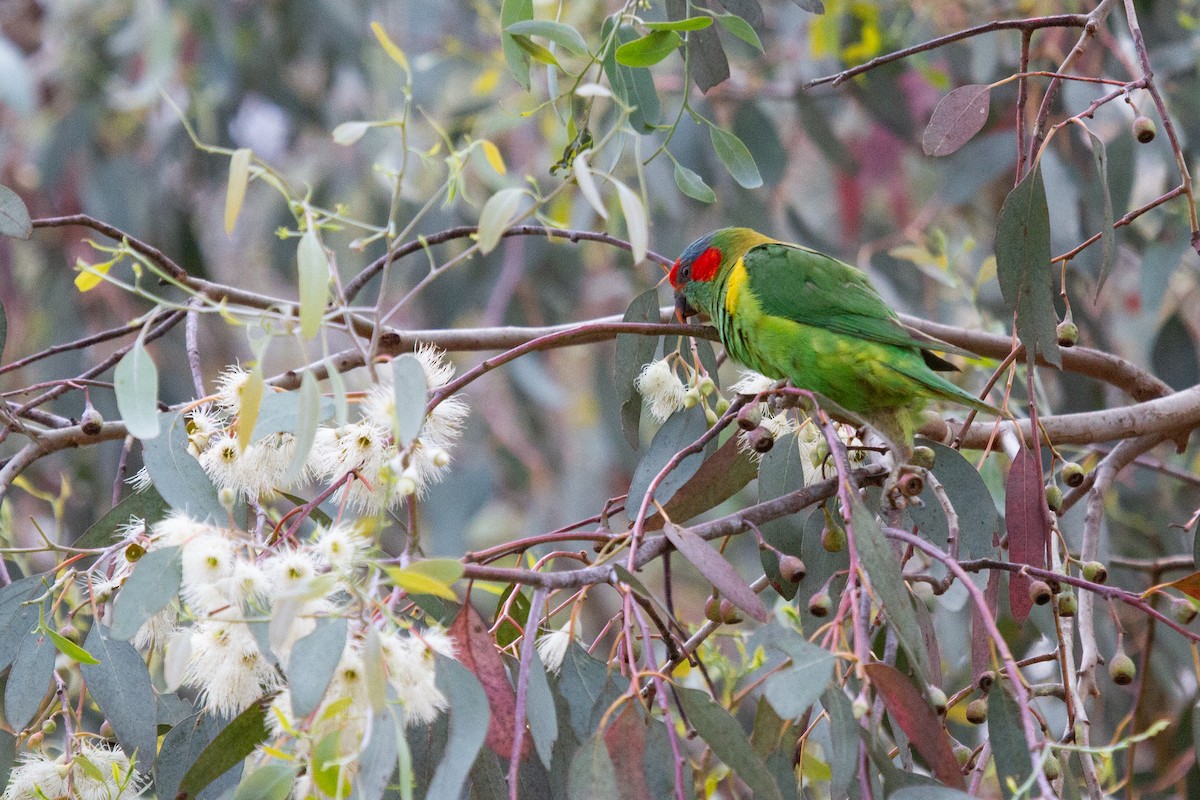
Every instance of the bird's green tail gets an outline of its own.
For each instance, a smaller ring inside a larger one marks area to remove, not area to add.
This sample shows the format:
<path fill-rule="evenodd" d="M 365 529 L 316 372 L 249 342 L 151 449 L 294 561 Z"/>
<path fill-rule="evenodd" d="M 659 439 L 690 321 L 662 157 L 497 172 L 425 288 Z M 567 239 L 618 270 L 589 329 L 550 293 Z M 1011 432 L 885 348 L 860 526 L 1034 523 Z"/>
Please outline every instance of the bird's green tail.
<path fill-rule="evenodd" d="M 927 368 L 915 373 L 908 371 L 902 371 L 905 375 L 921 384 L 932 398 L 945 400 L 1000 417 L 1006 416 L 1001 410 L 983 401 L 931 370 Z"/>

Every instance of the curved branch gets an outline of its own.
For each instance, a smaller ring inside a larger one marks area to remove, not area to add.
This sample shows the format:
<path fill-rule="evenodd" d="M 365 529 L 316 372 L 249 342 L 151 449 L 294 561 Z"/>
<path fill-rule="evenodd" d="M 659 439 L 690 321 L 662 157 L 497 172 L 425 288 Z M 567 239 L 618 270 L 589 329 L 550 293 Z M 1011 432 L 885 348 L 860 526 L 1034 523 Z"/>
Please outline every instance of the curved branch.
<path fill-rule="evenodd" d="M 155 247 L 128 234 L 116 227 L 85 214 L 76 214 L 67 216 L 36 219 L 32 221 L 33 228 L 44 228 L 78 226 L 92 229 L 118 242 L 125 241 L 131 249 L 139 253 L 171 275 L 175 280 L 186 281 L 189 277 L 188 273 L 179 265 Z"/>

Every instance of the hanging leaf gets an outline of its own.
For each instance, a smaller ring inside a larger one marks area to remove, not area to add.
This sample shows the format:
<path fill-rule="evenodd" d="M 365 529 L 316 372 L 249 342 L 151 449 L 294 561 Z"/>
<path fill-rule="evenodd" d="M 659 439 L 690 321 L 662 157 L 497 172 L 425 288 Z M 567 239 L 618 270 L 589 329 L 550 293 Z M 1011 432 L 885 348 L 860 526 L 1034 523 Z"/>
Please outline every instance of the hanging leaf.
<path fill-rule="evenodd" d="M 394 61 L 407 73 L 411 74 L 411 69 L 405 54 L 391 39 L 381 25 L 377 22 L 372 22 L 370 26 L 378 42 L 390 58 Z"/>
<path fill-rule="evenodd" d="M 480 139 L 479 143 L 486 160 L 495 172 L 502 176 L 507 174 L 507 169 L 502 155 L 498 147 L 491 141 L 487 139 Z"/>
<path fill-rule="evenodd" d="M 297 767 L 285 763 L 270 762 L 259 767 L 244 777 L 237 787 L 233 795 L 233 800 L 285 800 L 291 793 L 296 777 Z"/>
<path fill-rule="evenodd" d="M 372 732 L 370 740 L 359 758 L 359 770 L 354 782 L 354 790 L 351 796 L 359 800 L 381 800 L 399 763 L 400 767 L 397 784 L 401 787 L 412 787 L 411 769 L 405 769 L 405 763 L 410 758 L 402 731 L 391 713 L 387 710 L 374 714 L 370 728 Z"/>
<path fill-rule="evenodd" d="M 634 703 L 628 703 L 603 734 L 607 755 L 611 759 L 607 768 L 620 775 L 620 788 L 603 796 L 606 800 L 615 796 L 623 800 L 651 800 L 654 796 L 647 785 L 644 764 L 647 747 L 646 739 L 647 723 Z M 577 755 L 572 765 L 572 774 L 583 756 Z M 578 752 L 591 745 L 591 739 Z M 588 756 L 599 761 L 598 756 Z"/>
<path fill-rule="evenodd" d="M 607 17 L 602 25 L 601 40 L 610 43 L 602 58 L 605 72 L 613 91 L 623 104 L 633 109 L 630 113 L 629 120 L 631 127 L 641 135 L 653 132 L 660 118 L 660 106 L 651 72 L 648 68 L 627 66 L 618 62 L 615 56 L 617 47 L 638 38 L 637 33 L 627 26 L 623 26 L 612 37 L 613 17 Z"/>
<path fill-rule="evenodd" d="M 517 45 L 521 49 L 530 55 L 532 59 L 552 67 L 562 68 L 554 54 L 550 50 L 535 42 L 527 36 L 519 35 L 512 35 L 512 39 Z"/>
<path fill-rule="evenodd" d="M 295 395 L 295 412 L 291 418 L 294 422 L 294 451 L 291 462 L 281 484 L 286 485 L 294 483 L 303 472 L 316 437 L 319 423 L 333 414 L 333 402 L 324 400 L 320 396 L 316 378 L 311 370 L 305 370 L 301 379 L 301 384 Z M 260 410 L 258 427 L 262 426 L 264 419 L 264 410 Z M 280 393 L 272 393 L 267 399 L 275 398 Z M 286 396 L 292 393 L 282 393 Z"/>
<path fill-rule="evenodd" d="M 792 661 L 791 665 L 772 674 L 763 686 L 764 696 L 781 718 L 794 720 L 799 718 L 815 704 L 826 690 L 832 677 L 837 658 L 834 654 L 807 641 L 794 631 L 782 627 L 772 626 L 770 641 L 773 647 L 786 654 Z"/>
<path fill-rule="evenodd" d="M 576 641 L 570 641 L 560 669 L 557 689 L 567 705 L 571 727 L 578 739 L 584 739 L 591 733 L 591 717 L 593 708 L 597 706 L 609 683 L 608 666 L 592 657 Z"/>
<path fill-rule="evenodd" d="M 695 31 L 709 28 L 713 23 L 713 17 L 699 16 L 678 20 L 658 22 L 646 22 L 642 25 L 647 29 L 653 31 Z"/>
<path fill-rule="evenodd" d="M 490 738 L 496 727 L 496 706 L 478 679 L 478 671 L 473 674 L 467 661 L 460 662 L 439 654 L 436 664 L 436 684 L 446 697 L 449 704 L 449 732 L 443 757 L 428 785 L 426 798 L 457 798 L 486 737 Z M 487 645 L 492 652 L 506 686 L 507 682 L 502 664 L 489 638 Z M 508 718 L 511 756 L 511 728 L 513 717 Z M 469 603 L 464 605 L 464 613 L 471 608 Z M 474 620 L 478 622 L 478 615 L 471 610 Z"/>
<path fill-rule="evenodd" d="M 1001 682 L 997 682 L 987 694 L 987 728 L 993 751 L 993 758 L 1003 797 L 1007 799 L 1014 796 L 1010 786 L 1021 786 L 1032 773 L 1032 761 L 1024 735 L 1018 705 Z"/>
<path fill-rule="evenodd" d="M 750 787 L 754 797 L 764 800 L 783 800 L 774 778 L 754 751 L 736 719 L 701 690 L 676 687 L 674 691 L 689 723 L 709 746 L 713 753 L 733 770 Z"/>
<path fill-rule="evenodd" d="M 765 623 L 770 619 L 770 614 L 758 596 L 742 578 L 733 567 L 713 546 L 691 531 L 668 522 L 663 529 L 667 539 L 722 595 L 757 621 Z"/>
<path fill-rule="evenodd" d="M 858 723 L 855 718 L 852 704 L 840 687 L 834 686 L 827 689 L 822 696 L 821 702 L 828 715 L 832 748 L 830 759 L 830 797 L 836 799 L 845 798 L 856 774 L 859 742 Z"/>
<path fill-rule="evenodd" d="M 481 212 L 478 227 L 478 242 L 480 253 L 485 255 L 495 249 L 508 226 L 517 215 L 525 190 L 514 187 L 499 190 L 486 202 Z"/>
<path fill-rule="evenodd" d="M 668 518 L 682 522 L 691 519 L 729 499 L 747 485 L 758 473 L 758 465 L 752 457 L 739 449 L 737 437 L 730 437 L 711 457 L 704 461 L 699 470 L 682 486 L 665 506 Z M 662 526 L 662 517 L 656 514 L 647 518 L 645 530 L 655 530 Z"/>
<path fill-rule="evenodd" d="M 623 183 L 614 180 L 620 204 L 625 221 L 635 267 L 645 260 L 648 249 L 648 221 L 643 204 L 639 196 Z"/>
<path fill-rule="evenodd" d="M 242 207 L 248 185 L 250 161 L 252 152 L 249 148 L 238 148 L 233 153 L 230 160 L 229 174 L 224 215 L 224 224 L 227 235 L 231 234 L 234 229 Z"/>
<path fill-rule="evenodd" d="M 372 126 L 372 123 L 364 121 L 350 121 L 337 125 L 332 132 L 332 138 L 335 143 L 342 146 L 349 146 L 354 144 L 359 141 Z"/>
<path fill-rule="evenodd" d="M 747 189 L 757 188 L 762 185 L 763 181 L 752 156 L 741 140 L 736 135 L 710 124 L 709 128 L 712 144 L 720 160 L 737 183 Z"/>
<path fill-rule="evenodd" d="M 825 9 L 823 3 L 818 0 L 793 0 L 794 3 L 803 10 L 813 14 L 821 15 L 825 13 Z"/>
<path fill-rule="evenodd" d="M 329 263 L 328 256 L 315 230 L 311 228 L 302 235 L 298 246 L 297 257 L 299 276 L 299 318 L 302 338 L 310 340 L 319 332 L 328 296 L 329 272 Z"/>
<path fill-rule="evenodd" d="M 676 161 L 674 165 L 674 179 L 677 186 L 685 195 L 703 203 L 713 203 L 716 199 L 716 194 L 703 180 L 700 175 Z"/>
<path fill-rule="evenodd" d="M 644 366 L 652 360 L 657 349 L 658 337 L 633 334 L 618 334 L 616 338 L 615 381 L 618 398 L 621 408 L 621 421 L 626 440 L 634 450 L 639 449 L 641 443 L 639 433 L 642 399 L 636 388 L 636 380 Z M 652 287 L 636 297 L 628 307 L 623 317 L 623 322 L 655 323 L 659 321 L 658 290 Z"/>
<path fill-rule="evenodd" d="M 114 371 L 114 387 L 118 409 L 130 435 L 142 440 L 156 439 L 160 431 L 157 409 L 158 379 L 157 368 L 144 346 L 144 339 L 140 335 L 130 349 L 119 361 Z"/>
<path fill-rule="evenodd" d="M 145 621 L 168 605 L 178 593 L 182 580 L 182 563 L 180 547 L 169 547 L 149 551 L 139 560 L 117 594 L 113 610 L 113 626 L 108 636 L 119 641 L 127 641 L 135 635 Z"/>
<path fill-rule="evenodd" d="M 265 385 L 260 360 L 256 363 L 238 392 L 239 404 L 237 437 L 239 448 L 243 451 L 251 442 L 264 395 Z"/>
<path fill-rule="evenodd" d="M 756 49 L 761 53 L 765 52 L 764 48 L 759 37 L 752 26 L 745 19 L 735 14 L 725 14 L 715 16 L 718 23 L 727 31 Z"/>
<path fill-rule="evenodd" d="M 1005 199 L 998 219 L 995 246 L 999 284 L 1009 315 L 1015 315 L 1018 336 L 1027 349 L 1027 358 L 1031 364 L 1039 354 L 1052 365 L 1061 367 L 1061 355 L 1057 341 L 1056 329 L 1058 320 L 1053 301 L 1049 214 L 1040 166 L 1036 164 Z"/>
<path fill-rule="evenodd" d="M 518 45 L 513 35 L 506 32 L 501 32 L 501 47 L 510 72 L 525 91 L 530 89 L 530 61 L 524 50 Z M 502 0 L 500 19 L 502 31 L 514 24 L 533 19 L 533 0 Z"/>
<path fill-rule="evenodd" d="M 155 697 L 145 660 L 133 646 L 126 642 L 110 638 L 104 626 L 98 623 L 92 626 L 85 643 L 87 650 L 96 656 L 95 663 L 81 664 L 81 671 L 89 694 L 112 727 L 118 741 L 125 752 L 136 759 L 139 772 L 147 772 L 154 762 L 157 748 L 157 729 L 155 717 L 145 712 L 155 706 Z"/>
<path fill-rule="evenodd" d="M 0 235 L 24 239 L 29 239 L 32 234 L 32 222 L 28 211 L 24 203 L 16 193 L 8 187 L 0 185 Z"/>
<path fill-rule="evenodd" d="M 865 508 L 857 492 L 852 492 L 852 524 L 854 541 L 859 558 L 875 593 L 882 602 L 886 616 L 895 629 L 897 637 L 908 656 L 919 679 L 927 684 L 933 677 L 929 658 L 909 592 L 902 576 L 897 556 L 872 513 Z"/>
<path fill-rule="evenodd" d="M 630 516 L 634 515 L 648 492 L 651 482 L 679 451 L 694 443 L 708 428 L 704 412 L 698 405 L 677 412 L 669 418 L 657 432 L 634 472 L 626 502 Z M 680 487 L 696 473 L 715 444 L 715 439 L 710 441 L 705 451 L 687 456 L 660 481 L 652 497 L 660 504 L 666 504 Z"/>
<path fill-rule="evenodd" d="M 538 36 L 558 44 L 567 50 L 578 56 L 589 56 L 589 49 L 581 34 L 573 27 L 564 23 L 547 20 L 525 20 L 507 26 L 504 31 L 511 35 Z"/>
<path fill-rule="evenodd" d="M 1037 454 L 1023 446 L 1013 461 L 1006 481 L 1005 522 L 1009 547 L 1009 559 L 1013 563 L 1045 568 L 1047 551 L 1050 539 L 1051 526 Z M 1020 573 L 1011 573 L 1009 581 L 1009 599 L 1013 617 L 1018 624 L 1023 623 L 1030 613 L 1032 601 L 1029 595 L 1030 578 Z"/>
<path fill-rule="evenodd" d="M 569 768 L 567 797 L 571 800 L 610 800 L 618 796 L 617 776 L 613 763 L 601 732 L 597 732 L 583 743 L 576 752 Z"/>
<path fill-rule="evenodd" d="M 463 575 L 463 566 L 459 561 L 452 559 L 427 559 L 414 562 L 407 567 L 383 566 L 384 570 L 398 587 L 411 594 L 423 594 L 432 595 L 456 602 L 459 598 L 450 586 Z"/>
<path fill-rule="evenodd" d="M 424 368 L 419 360 L 414 355 L 404 354 L 393 359 L 392 364 L 396 441 L 402 447 L 407 447 L 420 433 L 426 417 L 427 381 Z"/>
<path fill-rule="evenodd" d="M 539 758 L 547 769 L 551 767 L 554 745 L 558 736 L 558 723 L 555 701 L 544 666 L 535 648 L 531 653 L 526 710 L 526 714 L 532 739 Z"/>
<path fill-rule="evenodd" d="M 1100 185 L 1102 198 L 1101 259 L 1096 289 L 1097 298 L 1102 289 L 1116 257 L 1116 231 L 1114 227 L 1115 219 L 1112 196 L 1109 188 L 1108 171 L 1108 161 L 1105 146 L 1102 140 L 1093 133 L 1085 125 L 1084 129 L 1088 135 Z"/>
<path fill-rule="evenodd" d="M 252 754 L 261 743 L 267 740 L 270 734 L 266 724 L 266 716 L 274 692 L 251 705 L 236 717 L 208 743 L 188 769 L 180 783 L 176 800 L 189 800 L 196 797 L 203 789 Z"/>
<path fill-rule="evenodd" d="M 649 34 L 621 45 L 617 48 L 615 56 L 618 63 L 630 67 L 648 67 L 658 63 L 682 46 L 683 40 L 676 32 L 668 30 L 655 30 Z"/>
<path fill-rule="evenodd" d="M 931 156 L 944 156 L 955 152 L 979 132 L 987 121 L 990 102 L 991 87 L 987 85 L 967 85 L 958 88 L 946 95 L 936 106 L 922 139 L 922 147 L 925 154 Z"/>
<path fill-rule="evenodd" d="M 186 513 L 199 521 L 228 519 L 229 513 L 219 502 L 216 489 L 198 462 L 187 450 L 187 435 L 181 412 L 160 413 L 160 425 L 167 433 L 143 443 L 143 461 L 155 487 L 172 509 Z"/>
<path fill-rule="evenodd" d="M 8 668 L 14 660 L 21 645 L 29 635 L 39 627 L 40 604 L 25 604 L 44 589 L 39 576 L 31 576 L 14 582 L 0 589 L 0 672 Z"/>
<path fill-rule="evenodd" d="M 49 690 L 54 669 L 56 649 L 49 637 L 43 634 L 27 632 L 22 638 L 15 654 L 5 687 L 4 696 L 4 709 L 6 722 L 15 731 L 22 731 L 33 719 Z"/>
<path fill-rule="evenodd" d="M 78 549 L 87 549 L 107 547 L 113 543 L 118 529 L 128 524 L 132 516 L 149 524 L 156 522 L 164 517 L 166 512 L 166 504 L 154 486 L 150 485 L 142 491 L 130 494 L 89 527 L 71 546 Z"/>
<path fill-rule="evenodd" d="M 573 173 L 582 195 L 595 212 L 603 219 L 608 220 L 608 213 L 601 198 L 595 181 L 589 165 L 586 160 L 590 151 L 583 151 L 576 155 L 572 163 Z"/>
<path fill-rule="evenodd" d="M 716 29 L 706 28 L 693 31 L 688 35 L 687 46 L 687 57 L 690 77 L 702 93 L 706 93 L 712 88 L 728 79 L 730 75 L 728 60 Z M 679 3 L 669 3 L 667 9 L 677 12 L 668 15 L 674 18 L 680 18 L 684 14 L 678 11 Z"/>
<path fill-rule="evenodd" d="M 459 662 L 477 678 L 486 696 L 486 706 L 492 711 L 486 730 L 486 744 L 499 756 L 506 758 L 511 757 L 516 703 L 515 695 L 502 659 L 484 622 L 468 601 L 463 606 L 447 632 L 456 642 L 456 651 Z M 529 746 L 529 738 L 524 738 L 524 745 Z"/>
<path fill-rule="evenodd" d="M 1000 528 L 1000 518 L 988 487 L 975 467 L 957 450 L 929 440 L 919 440 L 918 444 L 932 448 L 936 454 L 933 472 L 958 516 L 959 532 L 959 556 L 966 558 L 996 557 L 994 538 Z M 930 541 L 943 547 L 947 541 L 948 531 L 945 513 L 931 486 L 927 485 L 920 496 L 922 505 L 910 504 L 906 512 L 918 526 L 922 535 Z"/>
<path fill-rule="evenodd" d="M 316 620 L 313 631 L 295 642 L 290 653 L 286 671 L 292 710 L 297 719 L 306 717 L 318 707 L 341 659 L 346 643 L 348 622 L 344 617 L 324 617 Z"/>
<path fill-rule="evenodd" d="M 155 769 L 155 790 L 160 797 L 177 798 L 180 785 L 185 773 L 210 743 L 223 729 L 225 722 L 219 715 L 202 714 L 183 721 L 171 729 L 163 739 Z M 236 785 L 244 767 L 240 760 L 226 772 L 211 782 L 199 797 L 203 800 L 214 800 Z"/>
<path fill-rule="evenodd" d="M 965 790 L 966 786 L 943 722 L 918 689 L 900 672 L 886 664 L 876 663 L 863 666 L 867 676 L 879 693 L 890 716 L 905 734 L 939 780 L 952 787 Z"/>

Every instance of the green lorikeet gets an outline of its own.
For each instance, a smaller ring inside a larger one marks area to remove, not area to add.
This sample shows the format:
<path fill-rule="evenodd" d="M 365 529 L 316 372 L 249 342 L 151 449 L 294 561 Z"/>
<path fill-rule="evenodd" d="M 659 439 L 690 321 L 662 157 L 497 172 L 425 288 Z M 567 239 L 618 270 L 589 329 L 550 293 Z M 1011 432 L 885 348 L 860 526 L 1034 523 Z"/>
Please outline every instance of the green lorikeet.
<path fill-rule="evenodd" d="M 871 424 L 904 460 L 910 455 L 915 425 L 928 400 L 946 400 L 997 415 L 1001 413 L 935 372 L 955 369 L 954 365 L 934 354 L 931 349 L 960 352 L 948 345 L 920 339 L 903 326 L 863 272 L 834 258 L 801 246 L 780 242 L 747 228 L 724 228 L 700 238 L 687 247 L 668 273 L 681 318 L 699 312 L 711 318 L 729 355 L 754 370 L 774 379 L 788 378 L 796 387 L 816 392 Z"/>

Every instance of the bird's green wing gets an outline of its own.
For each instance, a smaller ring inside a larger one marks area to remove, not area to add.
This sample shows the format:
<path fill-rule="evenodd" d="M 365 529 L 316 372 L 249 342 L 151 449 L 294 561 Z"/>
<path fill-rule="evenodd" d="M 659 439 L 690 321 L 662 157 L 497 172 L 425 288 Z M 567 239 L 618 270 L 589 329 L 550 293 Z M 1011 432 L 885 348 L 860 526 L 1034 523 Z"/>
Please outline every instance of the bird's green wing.
<path fill-rule="evenodd" d="M 922 349 L 938 347 L 916 339 L 907 331 L 861 271 L 832 257 L 795 245 L 772 243 L 751 248 L 743 258 L 751 291 L 764 313 L 870 341 Z"/>

